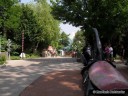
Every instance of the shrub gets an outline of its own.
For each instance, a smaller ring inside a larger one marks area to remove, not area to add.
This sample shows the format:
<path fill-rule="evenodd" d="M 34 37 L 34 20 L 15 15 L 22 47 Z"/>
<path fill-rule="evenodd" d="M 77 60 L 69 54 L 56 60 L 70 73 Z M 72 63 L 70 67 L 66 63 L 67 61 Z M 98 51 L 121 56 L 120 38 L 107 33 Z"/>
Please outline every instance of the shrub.
<path fill-rule="evenodd" d="M 18 56 L 11 56 L 11 60 L 20 60 L 20 57 Z"/>
<path fill-rule="evenodd" d="M 5 55 L 1 55 L 0 58 L 0 65 L 4 64 L 5 62 L 6 64 L 6 56 Z"/>
<path fill-rule="evenodd" d="M 29 58 L 27 59 L 32 58 L 36 58 L 40 57 L 36 54 L 26 54 L 26 58 Z"/>
<path fill-rule="evenodd" d="M 14 51 L 14 52 L 11 53 L 12 56 L 19 56 L 20 54 L 19 53 Z"/>

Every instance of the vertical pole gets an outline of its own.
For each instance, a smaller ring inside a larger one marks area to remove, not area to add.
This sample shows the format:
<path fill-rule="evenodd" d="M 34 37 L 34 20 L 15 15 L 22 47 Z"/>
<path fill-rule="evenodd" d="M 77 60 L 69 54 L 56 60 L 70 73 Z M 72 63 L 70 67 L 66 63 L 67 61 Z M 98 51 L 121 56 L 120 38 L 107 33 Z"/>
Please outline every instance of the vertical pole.
<path fill-rule="evenodd" d="M 10 60 L 10 55 L 11 47 L 10 49 L 11 44 L 11 40 L 9 38 L 8 40 L 8 44 L 7 42 L 8 50 L 7 48 L 8 52 L 8 60 Z"/>
<path fill-rule="evenodd" d="M 23 57 L 24 53 L 23 55 L 24 49 L 24 29 L 22 32 L 22 60 L 23 58 Z"/>
<path fill-rule="evenodd" d="M 8 54 L 8 58 L 10 61 L 10 43 L 9 45 L 8 48 L 9 46 L 8 51 L 9 49 Z"/>

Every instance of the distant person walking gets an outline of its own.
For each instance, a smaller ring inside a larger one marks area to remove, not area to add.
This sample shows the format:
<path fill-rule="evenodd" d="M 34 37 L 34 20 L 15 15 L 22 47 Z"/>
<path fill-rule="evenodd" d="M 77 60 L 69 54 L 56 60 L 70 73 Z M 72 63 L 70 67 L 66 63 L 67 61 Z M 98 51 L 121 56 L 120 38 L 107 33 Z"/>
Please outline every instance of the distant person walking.
<path fill-rule="evenodd" d="M 90 56 L 91 58 L 91 47 L 92 46 L 88 45 L 86 50 Z"/>
<path fill-rule="evenodd" d="M 112 48 L 111 44 L 109 44 L 109 59 L 110 61 L 114 61 L 113 58 L 113 46 Z"/>
<path fill-rule="evenodd" d="M 83 53 L 81 54 L 83 54 L 85 58 L 87 63 L 88 63 L 91 58 L 90 54 L 89 50 L 90 51 L 90 50 L 91 49 L 87 50 L 88 49 L 85 45 L 83 48 Z"/>

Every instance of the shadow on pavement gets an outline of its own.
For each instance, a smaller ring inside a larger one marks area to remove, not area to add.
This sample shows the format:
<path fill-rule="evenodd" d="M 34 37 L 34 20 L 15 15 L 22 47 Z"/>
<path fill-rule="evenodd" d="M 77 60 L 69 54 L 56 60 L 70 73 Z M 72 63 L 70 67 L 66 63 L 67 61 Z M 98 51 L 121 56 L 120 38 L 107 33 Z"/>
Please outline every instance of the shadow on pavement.
<path fill-rule="evenodd" d="M 41 83 L 39 88 L 41 88 L 43 87 L 45 91 L 43 96 L 50 96 L 51 95 L 46 95 L 50 93 L 48 92 L 53 92 L 55 88 L 56 89 L 58 90 L 55 90 L 56 96 L 62 96 L 57 94 L 61 94 L 65 93 L 66 95 L 64 96 L 84 96 L 82 95 L 78 95 L 79 94 L 84 94 L 79 92 L 81 92 L 80 82 L 81 84 L 82 82 L 80 72 L 77 72 L 81 70 L 82 64 L 77 62 L 75 58 L 38 58 L 40 59 L 35 59 L 19 60 L 13 61 L 10 65 L 8 64 L 5 68 L 1 69 L 0 70 L 0 96 L 17 96 L 27 87 L 28 89 L 33 90 L 37 90 L 35 86 L 37 86 L 36 83 L 37 82 L 31 83 L 36 80 L 36 81 L 40 82 L 43 82 L 43 84 Z M 123 64 L 117 64 L 117 68 L 126 79 L 128 79 L 128 66 L 127 66 Z M 64 90 L 68 90 L 69 92 L 63 91 L 63 93 L 61 93 L 62 87 Z M 15 62 L 16 66 L 12 66 Z M 27 86 L 31 84 L 32 83 L 33 84 L 32 85 L 28 87 Z M 79 89 L 72 89 L 74 88 L 78 87 L 77 88 Z M 53 84 L 55 85 L 50 85 L 48 85 L 54 83 Z M 31 95 L 33 96 L 37 96 L 38 95 Z M 74 73 L 74 70 L 78 70 L 76 71 Z M 32 96 L 30 95 L 25 95 L 28 96 Z M 44 87 L 44 83 L 46 84 Z M 40 96 L 42 96 L 42 95 L 43 94 L 39 95 Z M 75 83 L 76 81 L 78 84 Z M 74 83 L 72 83 L 73 80 Z M 71 90 L 72 93 L 70 93 Z M 59 82 L 56 81 L 58 80 Z M 34 94 L 32 91 L 31 92 Z M 51 86 L 51 88 L 49 87 Z M 59 91 L 60 93 L 58 93 Z M 76 95 L 74 94 L 78 94 Z M 69 71 L 71 72 L 68 72 Z M 50 72 L 52 73 L 49 73 Z M 49 75 L 46 75 L 47 74 Z M 40 79 L 37 79 L 38 78 Z M 42 78 L 44 79 L 41 79 Z M 51 90 L 48 90 L 49 89 Z M 69 95 L 70 94 L 72 95 Z"/>
<path fill-rule="evenodd" d="M 61 58 L 57 57 L 52 57 L 54 58 L 49 57 L 51 58 L 46 58 L 32 59 L 26 59 L 26 61 L 28 61 L 39 62 L 43 64 L 43 63 L 47 62 L 49 64 L 56 64 L 65 63 L 69 63 L 76 62 L 76 58 L 66 57 Z"/>
<path fill-rule="evenodd" d="M 72 71 L 64 70 L 66 71 L 53 71 L 44 75 L 39 78 L 34 82 L 26 88 L 25 89 L 20 95 L 21 96 L 85 96 L 82 94 L 84 94 L 81 88 L 82 88 L 82 82 L 81 84 L 82 79 L 80 75 L 80 71 L 76 70 Z"/>
<path fill-rule="evenodd" d="M 57 70 L 61 71 L 59 70 L 80 70 L 80 69 L 82 66 L 82 64 L 77 63 L 74 58 L 45 58 L 47 59 L 43 58 L 39 58 L 41 59 L 33 59 L 20 61 L 19 59 L 19 61 L 15 61 L 15 62 L 17 66 L 6 65 L 8 66 L 4 67 L 6 68 L 0 69 L 1 74 L 0 75 L 0 95 L 3 96 L 18 96 L 23 89 L 27 86 L 29 85 L 35 80 L 41 76 L 53 71 Z M 30 64 L 27 63 L 32 63 Z M 22 64 L 19 64 L 20 63 Z"/>

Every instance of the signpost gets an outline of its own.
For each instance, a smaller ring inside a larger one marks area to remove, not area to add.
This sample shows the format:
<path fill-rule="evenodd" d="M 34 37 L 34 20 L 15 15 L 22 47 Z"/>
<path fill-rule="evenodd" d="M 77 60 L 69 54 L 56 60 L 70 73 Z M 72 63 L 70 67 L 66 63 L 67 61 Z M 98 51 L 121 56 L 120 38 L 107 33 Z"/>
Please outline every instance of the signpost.
<path fill-rule="evenodd" d="M 20 56 L 22 59 L 25 58 L 24 47 L 24 31 L 22 31 L 22 51 L 20 55 Z"/>
<path fill-rule="evenodd" d="M 22 54 L 24 51 L 24 30 L 22 33 Z"/>

